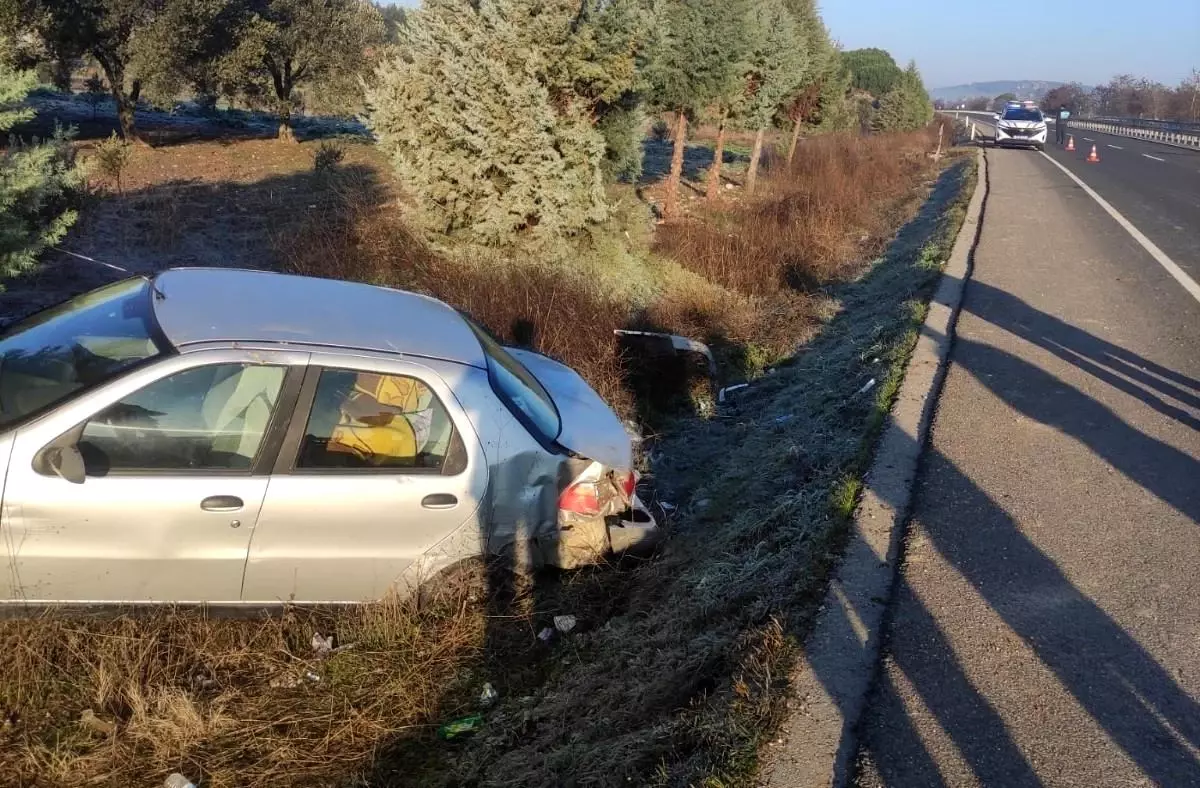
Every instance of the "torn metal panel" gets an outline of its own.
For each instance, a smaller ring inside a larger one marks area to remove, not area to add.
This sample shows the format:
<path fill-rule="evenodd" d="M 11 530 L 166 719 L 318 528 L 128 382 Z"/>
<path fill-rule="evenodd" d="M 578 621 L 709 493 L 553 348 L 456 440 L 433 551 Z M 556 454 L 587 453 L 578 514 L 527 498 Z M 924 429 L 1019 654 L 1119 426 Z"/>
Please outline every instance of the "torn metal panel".
<path fill-rule="evenodd" d="M 637 330 L 616 329 L 613 333 L 625 337 L 640 337 L 648 339 L 647 345 L 661 353 L 665 348 L 675 352 L 692 352 L 703 356 L 706 360 L 710 377 L 715 378 L 717 374 L 717 367 L 713 353 L 707 345 L 698 341 L 678 335 Z"/>

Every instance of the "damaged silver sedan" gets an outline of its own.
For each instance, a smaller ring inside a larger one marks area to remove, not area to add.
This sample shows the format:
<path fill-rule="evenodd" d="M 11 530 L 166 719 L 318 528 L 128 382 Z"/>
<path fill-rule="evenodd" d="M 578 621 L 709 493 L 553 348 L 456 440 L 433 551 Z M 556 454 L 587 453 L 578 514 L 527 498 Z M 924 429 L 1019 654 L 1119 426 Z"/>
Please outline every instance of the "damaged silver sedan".
<path fill-rule="evenodd" d="M 637 496 L 631 439 L 616 415 L 574 371 L 540 354 L 503 347 L 448 305 L 424 296 L 354 283 L 226 269 L 178 269 L 112 284 L 35 315 L 0 336 L 0 602 L 191 603 L 357 602 L 410 591 L 467 559 L 503 555 L 517 570 L 546 565 L 571 568 L 656 543 L 658 527 Z"/>

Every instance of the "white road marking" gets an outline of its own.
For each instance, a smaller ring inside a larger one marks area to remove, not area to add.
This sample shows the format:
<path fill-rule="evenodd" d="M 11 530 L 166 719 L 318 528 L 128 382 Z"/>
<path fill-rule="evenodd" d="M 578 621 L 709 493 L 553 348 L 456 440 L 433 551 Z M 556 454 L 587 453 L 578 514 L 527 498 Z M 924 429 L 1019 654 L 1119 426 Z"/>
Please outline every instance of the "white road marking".
<path fill-rule="evenodd" d="M 1064 173 L 1092 198 L 1156 260 L 1196 301 L 1200 304 L 1200 285 L 1185 272 L 1147 237 L 1103 198 L 1073 173 L 1043 151 L 1041 155 Z"/>
<path fill-rule="evenodd" d="M 1113 149 L 1122 150 L 1123 150 L 1123 147 L 1110 144 L 1106 146 Z"/>
<path fill-rule="evenodd" d="M 1165 159 L 1160 158 L 1152 155 L 1143 153 L 1141 155 L 1147 158 L 1161 162 L 1165 162 Z"/>
<path fill-rule="evenodd" d="M 1095 140 L 1091 138 L 1088 138 L 1084 137 L 1083 139 L 1086 141 L 1091 142 L 1095 142 Z"/>

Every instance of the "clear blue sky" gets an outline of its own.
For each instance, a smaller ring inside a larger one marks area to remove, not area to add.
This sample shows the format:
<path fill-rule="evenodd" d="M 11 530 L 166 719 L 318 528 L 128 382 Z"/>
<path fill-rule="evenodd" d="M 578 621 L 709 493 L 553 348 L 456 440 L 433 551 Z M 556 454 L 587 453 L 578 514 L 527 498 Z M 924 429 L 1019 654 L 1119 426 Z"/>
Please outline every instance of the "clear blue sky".
<path fill-rule="evenodd" d="M 1052 80 L 1099 84 L 1119 73 L 1130 73 L 1175 85 L 1195 67 L 1200 68 L 1200 0 L 1020 0 L 1010 3 L 987 0 L 819 0 L 823 17 L 833 37 L 848 49 L 876 46 L 888 50 L 901 65 L 915 58 L 928 88 L 991 80 Z"/>

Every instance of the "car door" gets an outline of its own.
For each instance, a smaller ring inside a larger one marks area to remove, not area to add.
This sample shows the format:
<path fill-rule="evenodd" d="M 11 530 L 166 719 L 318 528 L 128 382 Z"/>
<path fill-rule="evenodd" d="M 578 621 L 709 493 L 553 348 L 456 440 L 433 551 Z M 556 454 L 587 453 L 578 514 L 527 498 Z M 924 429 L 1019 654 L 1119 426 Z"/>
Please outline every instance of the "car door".
<path fill-rule="evenodd" d="M 214 350 L 173 356 L 133 373 L 18 430 L 14 441 L 0 527 L 6 570 L 0 580 L 0 595 L 9 600 L 112 602 L 230 602 L 240 600 L 246 554 L 278 447 L 298 394 L 308 353 Z M 79 484 L 54 469 L 53 454 L 76 446 L 86 472 Z"/>
<path fill-rule="evenodd" d="M 446 379 L 430 365 L 379 357 L 314 354 L 250 546 L 243 597 L 247 601 L 357 602 L 382 598 L 393 587 L 409 588 L 446 564 L 481 551 L 479 512 L 489 476 L 480 443 Z M 444 372 L 452 376 L 455 365 L 443 363 Z"/>

